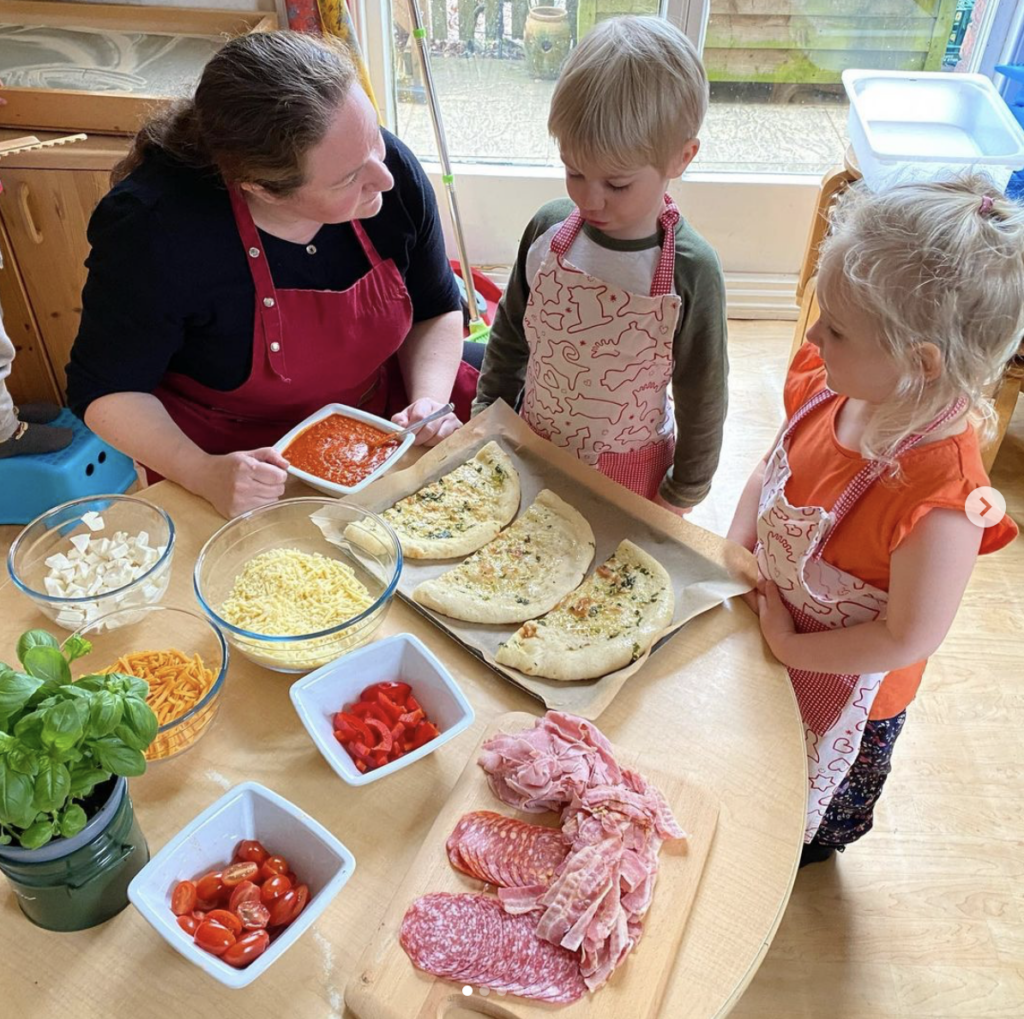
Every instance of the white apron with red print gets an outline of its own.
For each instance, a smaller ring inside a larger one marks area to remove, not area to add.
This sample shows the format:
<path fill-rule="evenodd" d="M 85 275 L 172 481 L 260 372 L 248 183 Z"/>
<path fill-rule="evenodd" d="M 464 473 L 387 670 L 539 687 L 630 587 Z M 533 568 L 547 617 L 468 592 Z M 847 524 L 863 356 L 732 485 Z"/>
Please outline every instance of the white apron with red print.
<path fill-rule="evenodd" d="M 822 506 L 792 506 L 784 490 L 791 473 L 787 453 L 790 439 L 799 422 L 812 410 L 838 395 L 827 388 L 804 404 L 793 417 L 768 460 L 759 505 L 756 552 L 760 576 L 776 583 L 800 633 L 818 632 L 876 621 L 886 616 L 888 594 L 825 562 L 822 557 L 828 538 L 859 498 L 881 477 L 885 467 L 876 462 L 868 462 L 828 512 Z M 864 728 L 884 674 L 838 675 L 789 669 L 805 728 L 809 786 L 805 834 L 807 843 L 813 838 L 836 791 L 858 755 Z M 950 408 L 922 433 L 908 437 L 896 450 L 899 456 L 962 410 L 960 403 Z"/>
<path fill-rule="evenodd" d="M 674 457 L 675 433 L 671 396 L 674 336 L 681 300 L 673 291 L 676 225 L 680 212 L 667 195 L 660 223 L 664 232 L 661 254 L 649 295 L 635 294 L 607 283 L 574 267 L 564 257 L 584 225 L 577 209 L 560 227 L 532 282 L 523 328 L 530 350 L 521 414 L 535 431 L 644 497 L 653 498 Z"/>

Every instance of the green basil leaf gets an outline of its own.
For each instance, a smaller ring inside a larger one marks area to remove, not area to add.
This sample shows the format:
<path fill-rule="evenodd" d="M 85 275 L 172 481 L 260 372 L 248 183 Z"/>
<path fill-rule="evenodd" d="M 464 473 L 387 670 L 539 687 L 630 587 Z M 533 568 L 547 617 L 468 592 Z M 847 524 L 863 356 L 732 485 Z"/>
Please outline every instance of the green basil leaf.
<path fill-rule="evenodd" d="M 105 781 L 111 777 L 111 772 L 93 768 L 82 770 L 73 770 L 71 774 L 69 796 L 76 798 L 84 798 L 92 792 L 95 786 Z"/>
<path fill-rule="evenodd" d="M 57 648 L 39 645 L 29 648 L 21 658 L 25 671 L 34 676 L 45 681 L 48 687 L 55 687 L 72 682 L 70 669 L 67 661 Z"/>
<path fill-rule="evenodd" d="M 15 736 L 11 735 L 6 732 L 0 731 L 0 754 L 4 754 L 19 747 L 20 743 Z"/>
<path fill-rule="evenodd" d="M 90 695 L 90 714 L 88 726 L 90 735 L 95 738 L 105 736 L 114 731 L 121 722 L 124 711 L 124 703 L 121 698 L 107 690 L 103 690 Z"/>
<path fill-rule="evenodd" d="M 70 789 L 70 775 L 66 766 L 50 759 L 45 759 L 41 762 L 39 772 L 35 780 L 34 791 L 36 809 L 45 812 L 53 812 L 63 807 Z"/>
<path fill-rule="evenodd" d="M 84 722 L 79 709 L 80 704 L 88 711 L 88 705 L 73 700 L 56 703 L 45 711 L 41 736 L 43 745 L 65 751 L 73 746 L 82 738 Z"/>
<path fill-rule="evenodd" d="M 8 826 L 25 827 L 31 823 L 36 811 L 33 802 L 33 782 L 28 776 L 16 772 L 8 767 L 5 761 L 0 760 L 0 822 Z"/>
<path fill-rule="evenodd" d="M 92 643 L 86 639 L 77 635 L 73 635 L 65 641 L 63 648 L 63 652 L 68 662 L 72 662 L 90 653 L 92 649 Z"/>
<path fill-rule="evenodd" d="M 126 746 L 115 737 L 105 737 L 92 744 L 101 767 L 114 774 L 130 777 L 137 777 L 145 772 L 146 764 L 145 759 L 139 750 Z"/>
<path fill-rule="evenodd" d="M 8 765 L 16 772 L 34 777 L 38 772 L 40 765 L 40 759 L 38 753 L 33 749 L 25 745 L 22 741 L 18 740 L 18 744 L 7 756 Z"/>
<path fill-rule="evenodd" d="M 41 746 L 38 735 L 41 731 L 46 711 L 38 709 L 21 717 L 14 726 L 14 735 L 22 739 L 22 741 L 36 747 Z"/>
<path fill-rule="evenodd" d="M 24 708 L 35 693 L 42 688 L 44 684 L 42 680 L 13 670 L 8 669 L 0 674 L 0 715 L 10 716 Z"/>
<path fill-rule="evenodd" d="M 146 749 L 158 733 L 158 721 L 156 715 L 145 701 L 134 696 L 130 696 L 124 700 L 124 711 L 125 719 L 131 727 L 146 744 L 138 749 Z"/>
<path fill-rule="evenodd" d="M 59 651 L 60 647 L 59 641 L 52 635 L 41 628 L 24 632 L 17 643 L 16 652 L 17 658 L 24 666 L 26 653 L 34 647 L 49 647 Z"/>
<path fill-rule="evenodd" d="M 150 743 L 137 733 L 131 727 L 124 723 L 115 728 L 113 735 L 118 741 L 133 749 L 140 751 L 145 751 Z"/>
<path fill-rule="evenodd" d="M 101 674 L 92 674 L 82 677 L 73 684 L 74 687 L 87 691 L 94 692 L 108 689 L 108 676 Z"/>
<path fill-rule="evenodd" d="M 0 829 L 0 846 L 4 845 L 8 845 L 12 841 L 11 837 L 7 832 Z"/>
<path fill-rule="evenodd" d="M 22 848 L 33 849 L 39 848 L 49 842 L 54 834 L 55 829 L 52 820 L 37 821 L 24 830 L 19 837 Z"/>
<path fill-rule="evenodd" d="M 88 820 L 84 810 L 79 804 L 72 804 L 63 813 L 60 820 L 60 834 L 66 838 L 72 837 L 80 832 L 85 826 Z"/>
<path fill-rule="evenodd" d="M 90 700 L 94 692 L 81 687 L 76 683 L 72 683 L 60 687 L 57 694 L 67 699 L 75 699 Z"/>

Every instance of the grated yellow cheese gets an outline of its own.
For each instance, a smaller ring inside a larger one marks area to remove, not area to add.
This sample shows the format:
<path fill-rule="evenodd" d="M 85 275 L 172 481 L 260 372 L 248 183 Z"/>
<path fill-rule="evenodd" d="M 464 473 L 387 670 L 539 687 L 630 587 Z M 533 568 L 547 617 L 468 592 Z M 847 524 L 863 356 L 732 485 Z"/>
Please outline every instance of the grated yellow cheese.
<path fill-rule="evenodd" d="M 230 594 L 220 608 L 221 617 L 234 625 L 261 634 L 275 636 L 299 636 L 332 628 L 356 616 L 370 607 L 374 599 L 349 566 L 335 559 L 316 553 L 306 553 L 295 549 L 279 548 L 262 553 L 249 560 L 236 578 Z"/>

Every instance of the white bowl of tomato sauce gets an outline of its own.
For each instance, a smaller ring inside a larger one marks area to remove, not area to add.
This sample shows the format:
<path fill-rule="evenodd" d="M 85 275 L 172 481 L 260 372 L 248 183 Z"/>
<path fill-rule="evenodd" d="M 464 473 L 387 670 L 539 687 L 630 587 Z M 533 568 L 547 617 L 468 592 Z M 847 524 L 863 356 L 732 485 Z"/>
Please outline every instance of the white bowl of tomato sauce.
<path fill-rule="evenodd" d="M 346 496 L 360 491 L 398 462 L 416 438 L 410 433 L 400 439 L 384 441 L 391 434 L 402 429 L 390 421 L 349 406 L 335 403 L 325 406 L 298 424 L 272 447 L 289 462 L 289 473 L 317 490 L 329 495 Z"/>
<path fill-rule="evenodd" d="M 242 988 L 253 982 L 303 935 L 322 913 L 355 871 L 355 859 L 346 847 L 321 824 L 287 800 L 256 782 L 247 782 L 234 787 L 176 834 L 135 877 L 127 889 L 130 901 L 173 949 L 227 987 Z"/>

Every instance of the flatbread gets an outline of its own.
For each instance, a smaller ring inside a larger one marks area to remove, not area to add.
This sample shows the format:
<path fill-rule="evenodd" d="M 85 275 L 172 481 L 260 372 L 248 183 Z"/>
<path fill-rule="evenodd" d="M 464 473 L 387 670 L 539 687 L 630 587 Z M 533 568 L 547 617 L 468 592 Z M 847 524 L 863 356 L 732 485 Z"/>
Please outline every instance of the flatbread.
<path fill-rule="evenodd" d="M 594 556 L 595 546 L 593 531 L 583 515 L 546 488 L 539 493 L 533 504 L 509 527 L 460 565 L 416 587 L 412 593 L 413 601 L 450 617 L 473 622 L 496 624 L 518 623 L 548 611 L 581 582 Z"/>
<path fill-rule="evenodd" d="M 648 651 L 658 634 L 672 622 L 675 602 L 670 576 L 657 560 L 629 540 L 624 540 L 610 558 L 545 617 L 525 623 L 497 652 L 495 661 L 529 675 L 567 681 L 597 678 L 630 664 Z"/>
<path fill-rule="evenodd" d="M 520 500 L 520 478 L 511 460 L 496 442 L 492 441 L 481 448 L 473 458 L 384 511 L 381 515 L 397 533 L 404 555 L 412 559 L 448 559 L 466 556 L 478 550 L 499 533 L 515 516 Z M 379 529 L 372 521 L 349 524 L 345 531 L 346 538 L 373 554 L 382 554 L 387 547 L 376 533 Z"/>

